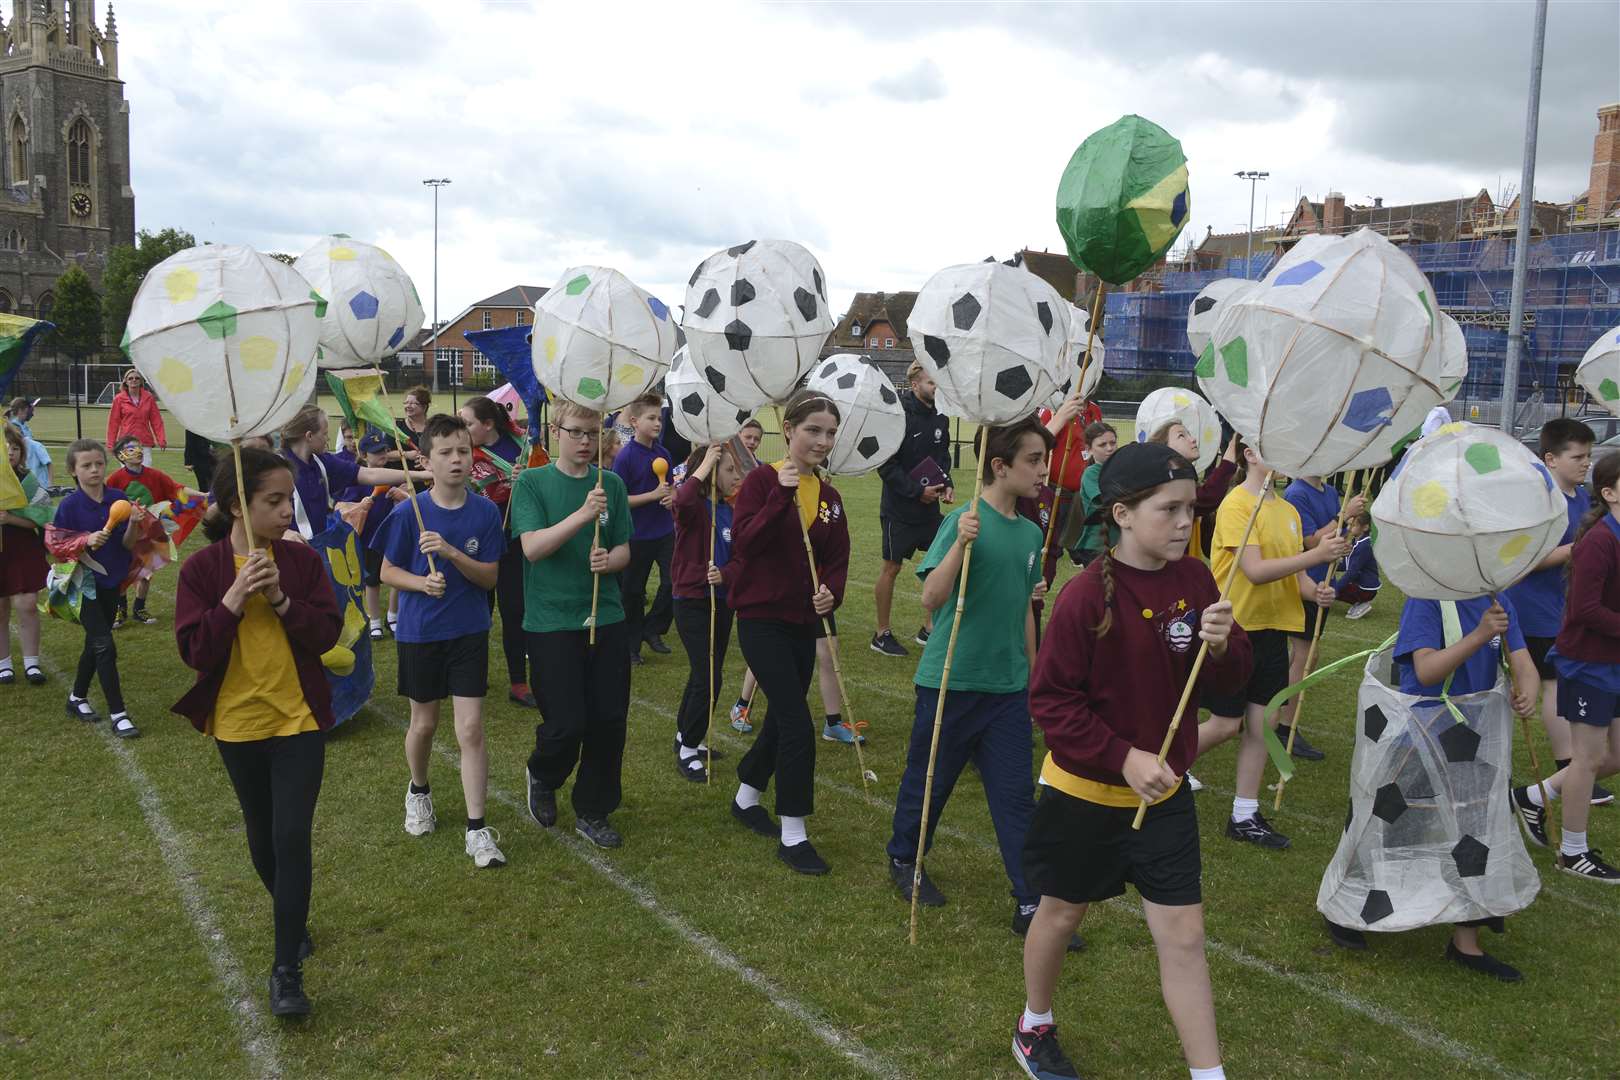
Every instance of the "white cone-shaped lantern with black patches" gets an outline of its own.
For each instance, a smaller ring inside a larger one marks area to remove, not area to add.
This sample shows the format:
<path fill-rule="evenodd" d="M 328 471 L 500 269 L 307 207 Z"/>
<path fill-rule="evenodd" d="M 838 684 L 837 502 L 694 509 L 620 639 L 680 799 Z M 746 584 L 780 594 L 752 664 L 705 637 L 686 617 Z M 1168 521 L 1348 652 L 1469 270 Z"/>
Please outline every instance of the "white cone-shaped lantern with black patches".
<path fill-rule="evenodd" d="M 1200 355 L 1208 345 L 1211 332 L 1220 315 L 1221 306 L 1230 300 L 1245 294 L 1257 287 L 1258 282 L 1237 278 L 1222 278 L 1211 282 L 1198 293 L 1188 308 L 1186 333 L 1191 350 L 1195 356 Z"/>
<path fill-rule="evenodd" d="M 951 266 L 933 275 L 919 293 L 909 319 L 910 339 L 917 357 L 937 383 L 937 404 L 942 413 L 981 423 L 1004 424 L 1033 413 L 1065 380 L 1078 376 L 1069 351 L 1071 305 L 1035 274 L 994 261 Z"/>
<path fill-rule="evenodd" d="M 752 414 L 749 410 L 739 408 L 723 398 L 710 386 L 691 362 L 688 348 L 678 351 L 665 381 L 665 396 L 670 408 L 672 420 L 679 434 L 695 445 L 707 445 L 726 441 L 737 435 Z"/>
<path fill-rule="evenodd" d="M 679 344 L 679 331 L 667 306 L 615 270 L 591 266 L 571 267 L 536 304 L 531 343 L 532 364 L 537 379 L 550 393 L 587 408 L 608 413 L 623 408 L 664 378 Z"/>
<path fill-rule="evenodd" d="M 1172 421 L 1179 421 L 1198 443 L 1198 459 L 1194 464 L 1201 473 L 1212 464 L 1220 451 L 1220 421 L 1213 408 L 1197 392 L 1168 386 L 1152 392 L 1143 399 L 1136 414 L 1134 438 L 1136 442 L 1145 442 L 1162 427 Z"/>
<path fill-rule="evenodd" d="M 1307 237 L 1254 288 L 1224 303 L 1195 369 L 1201 390 L 1271 468 L 1291 476 L 1332 474 L 1355 460 L 1387 461 L 1397 442 L 1409 433 L 1394 428 L 1395 414 L 1416 394 L 1436 403 L 1445 399 L 1445 380 L 1439 368 L 1443 350 L 1432 349 L 1434 335 L 1442 333 L 1433 291 L 1410 257 L 1376 234 L 1364 229 L 1345 237 Z"/>
<path fill-rule="evenodd" d="M 1548 470 L 1524 445 L 1497 429 L 1456 422 L 1445 425 L 1410 448 L 1372 506 L 1374 552 L 1381 575 L 1408 596 L 1439 600 L 1465 600 L 1504 590 L 1532 571 L 1562 540 L 1568 524 L 1567 503 Z"/>
<path fill-rule="evenodd" d="M 899 450 L 905 438 L 906 416 L 898 395 L 888 377 L 865 357 L 854 354 L 835 354 L 820 362 L 807 381 L 806 388 L 829 397 L 838 407 L 841 416 L 835 442 L 825 466 L 834 475 L 853 476 L 865 474 L 877 468 Z"/>
<path fill-rule="evenodd" d="M 815 257 L 800 244 L 781 240 L 760 240 L 742 243 L 711 255 L 698 266 L 689 280 L 682 323 L 693 365 L 713 389 L 739 408 L 752 409 L 785 401 L 815 364 L 834 323 L 828 308 L 825 276 Z"/>
<path fill-rule="evenodd" d="M 368 367 L 396 354 L 424 325 L 424 311 L 412 279 L 397 262 L 382 248 L 338 234 L 321 238 L 292 265 L 328 302 L 320 324 L 320 350 L 317 361 L 320 368 Z"/>
<path fill-rule="evenodd" d="M 1577 368 L 1574 376 L 1576 383 L 1584 388 L 1597 401 L 1612 413 L 1620 416 L 1620 326 L 1606 331 L 1587 351 Z"/>
<path fill-rule="evenodd" d="M 188 430 L 221 442 L 272 432 L 290 419 L 308 400 L 314 386 L 319 321 L 326 301 L 290 266 L 243 245 L 204 245 L 179 252 L 149 270 L 132 304 L 122 345 L 136 368 L 158 394 L 165 408 Z"/>

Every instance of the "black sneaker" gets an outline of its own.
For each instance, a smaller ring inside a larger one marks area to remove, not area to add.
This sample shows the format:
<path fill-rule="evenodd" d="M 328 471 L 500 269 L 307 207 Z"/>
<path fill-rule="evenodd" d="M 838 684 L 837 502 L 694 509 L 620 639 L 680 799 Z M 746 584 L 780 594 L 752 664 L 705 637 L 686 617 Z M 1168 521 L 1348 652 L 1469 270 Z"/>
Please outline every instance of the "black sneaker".
<path fill-rule="evenodd" d="M 1537 806 L 1529 799 L 1529 787 L 1514 788 L 1512 793 L 1514 806 L 1527 837 L 1534 844 L 1545 849 L 1550 846 L 1546 828 L 1546 812 L 1544 807 Z"/>
<path fill-rule="evenodd" d="M 269 1003 L 271 1013 L 278 1017 L 303 1016 L 309 1014 L 313 1008 L 304 991 L 300 966 L 281 965 L 274 968 L 269 979 Z"/>
<path fill-rule="evenodd" d="M 874 651 L 886 656 L 895 657 L 905 657 L 910 654 L 901 643 L 899 643 L 890 629 L 874 634 L 870 642 L 870 648 Z"/>
<path fill-rule="evenodd" d="M 1334 944 L 1339 947 L 1347 950 L 1360 951 L 1366 950 L 1368 946 L 1366 938 L 1363 932 L 1356 929 L 1336 924 L 1324 918 L 1324 922 L 1329 935 Z"/>
<path fill-rule="evenodd" d="M 124 627 L 126 620 L 126 612 L 119 608 L 115 613 L 110 629 L 117 630 Z"/>
<path fill-rule="evenodd" d="M 780 826 L 771 819 L 767 811 L 759 804 L 745 809 L 741 807 L 733 800 L 731 804 L 731 813 L 733 817 L 758 835 L 774 839 L 780 839 Z"/>
<path fill-rule="evenodd" d="M 1294 732 L 1291 757 L 1307 761 L 1317 761 L 1324 760 L 1326 755 L 1308 742 L 1302 733 Z M 1291 728 L 1287 725 L 1279 724 L 1276 729 L 1276 734 L 1280 742 L 1287 748 Z"/>
<path fill-rule="evenodd" d="M 1039 904 L 1027 904 L 1015 902 L 1012 924 L 1012 933 L 1021 938 L 1026 938 Z M 1072 935 L 1066 947 L 1066 952 L 1077 953 L 1086 949 L 1086 943 L 1080 934 L 1077 932 Z"/>
<path fill-rule="evenodd" d="M 1556 863 L 1559 870 L 1590 880 L 1611 885 L 1620 884 L 1620 872 L 1602 860 L 1600 850 L 1590 848 L 1581 854 L 1570 856 L 1559 853 Z"/>
<path fill-rule="evenodd" d="M 1226 834 L 1228 838 L 1257 845 L 1269 849 L 1287 849 L 1291 842 L 1288 837 L 1275 831 L 1260 813 L 1256 812 L 1252 818 L 1241 823 L 1229 818 L 1226 828 Z"/>
<path fill-rule="evenodd" d="M 777 851 L 778 857 L 797 873 L 812 876 L 824 875 L 830 871 L 830 867 L 819 855 L 809 841 L 806 840 L 791 846 L 779 844 Z"/>
<path fill-rule="evenodd" d="M 1012 1048 L 1014 1056 L 1026 1074 L 1035 1080 L 1079 1080 L 1080 1075 L 1064 1053 L 1057 1039 L 1056 1026 L 1052 1024 L 1038 1025 L 1034 1030 L 1024 1030 L 1021 1017 L 1015 1026 Z"/>
<path fill-rule="evenodd" d="M 156 625 L 157 619 L 143 605 L 137 604 L 133 609 L 130 617 L 133 622 L 145 625 Z"/>
<path fill-rule="evenodd" d="M 655 653 L 661 655 L 669 655 L 672 651 L 659 634 L 647 634 L 644 640 L 648 647 Z"/>
<path fill-rule="evenodd" d="M 909 904 L 911 900 L 913 883 L 916 873 L 916 864 L 912 862 L 904 862 L 890 857 L 889 868 L 891 880 L 904 900 Z M 941 907 L 945 905 L 946 899 L 929 878 L 924 867 L 917 901 L 923 907 Z"/>
<path fill-rule="evenodd" d="M 543 827 L 549 828 L 555 825 L 557 820 L 557 805 L 554 791 L 543 786 L 526 767 L 525 774 L 529 813 L 536 822 Z"/>
<path fill-rule="evenodd" d="M 1457 949 L 1454 942 L 1448 942 L 1445 953 L 1447 959 L 1469 970 L 1489 976 L 1503 982 L 1514 983 L 1522 981 L 1523 977 L 1519 970 L 1483 952 L 1477 955 L 1464 953 Z"/>
<path fill-rule="evenodd" d="M 605 817 L 598 818 L 579 816 L 576 820 L 576 833 L 597 847 L 604 849 L 614 849 L 622 846 L 623 838 L 609 823 Z"/>
<path fill-rule="evenodd" d="M 1614 793 L 1601 785 L 1594 783 L 1590 802 L 1593 805 L 1607 805 L 1613 803 L 1615 799 Z"/>
<path fill-rule="evenodd" d="M 925 626 L 919 628 L 914 637 L 915 643 L 922 646 L 926 646 L 931 636 L 931 630 Z"/>

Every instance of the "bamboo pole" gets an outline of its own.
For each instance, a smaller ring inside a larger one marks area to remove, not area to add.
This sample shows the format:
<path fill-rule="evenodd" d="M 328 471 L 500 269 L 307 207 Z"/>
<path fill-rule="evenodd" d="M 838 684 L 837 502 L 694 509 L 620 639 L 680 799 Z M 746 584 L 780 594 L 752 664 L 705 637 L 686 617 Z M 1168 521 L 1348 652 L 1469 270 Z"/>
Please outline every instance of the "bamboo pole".
<path fill-rule="evenodd" d="M 714 713 L 716 698 L 715 669 L 717 602 L 717 589 L 711 582 L 708 587 L 709 599 L 708 662 L 708 734 L 705 740 L 706 760 L 706 783 L 712 785 L 712 752 Z M 717 529 L 718 483 L 719 460 L 717 456 L 714 468 L 709 475 L 711 516 L 708 540 L 708 567 L 714 566 Z"/>
<path fill-rule="evenodd" d="M 928 836 L 928 825 L 931 807 L 931 796 L 951 670 L 957 640 L 965 609 L 965 600 L 974 542 L 969 541 L 964 548 L 956 598 L 955 613 L 944 659 L 935 711 L 925 778 L 924 796 L 921 811 L 918 847 L 914 858 L 913 885 L 910 906 L 909 944 L 916 945 L 920 887 Z M 983 450 L 986 440 L 985 428 L 980 426 L 975 464 L 975 491 L 966 512 L 976 514 L 982 491 L 983 469 Z"/>
<path fill-rule="evenodd" d="M 1200 646 L 1157 758 L 1161 765 L 1165 762 L 1180 725 L 1181 717 L 1187 706 L 1208 653 L 1208 641 L 1201 641 Z M 1226 600 L 1241 566 L 1242 553 L 1248 542 L 1265 500 L 1272 493 L 1273 474 L 1269 469 L 1263 478 L 1261 492 L 1251 513 L 1240 541 L 1235 550 L 1234 560 L 1221 589 L 1217 603 Z M 1141 798 L 1132 825 L 1133 829 L 1140 830 L 1148 807 L 1147 799 Z"/>
<path fill-rule="evenodd" d="M 397 422 L 390 428 L 400 459 L 410 497 L 409 501 L 413 509 L 418 525 L 419 533 L 425 533 L 425 522 L 419 505 L 416 499 L 417 492 L 410 474 L 409 462 L 405 459 Z M 392 411 L 386 388 L 386 379 L 378 369 L 380 393 L 392 418 Z M 430 554 L 426 554 L 430 574 L 437 572 L 434 557 Z"/>
<path fill-rule="evenodd" d="M 1102 284 L 1099 280 L 1094 299 L 1088 331 L 1087 345 L 1080 364 L 1078 381 L 1076 385 L 1076 392 L 1084 385 L 1086 373 L 1089 367 L 1103 295 Z M 1047 555 L 1050 549 L 1058 516 L 1058 505 L 1060 501 L 1060 487 L 1054 482 L 1052 486 L 1053 492 L 1053 500 L 1039 561 L 1043 580 L 1047 580 L 1045 576 L 1045 570 Z M 1071 499 L 1071 512 L 1073 512 L 1073 499 Z M 1080 495 L 1076 491 L 1075 498 Z"/>
<path fill-rule="evenodd" d="M 587 620 L 588 632 L 588 644 L 594 648 L 596 641 L 596 631 L 600 581 L 601 575 L 592 573 L 592 603 L 590 615 Z M 598 457 L 595 490 L 602 491 L 604 486 L 602 477 L 603 467 L 602 459 L 605 442 L 605 430 L 598 433 Z M 595 519 L 591 549 L 592 554 L 600 544 L 601 528 L 601 514 L 597 514 Z M 603 423 L 607 418 L 603 413 Z"/>

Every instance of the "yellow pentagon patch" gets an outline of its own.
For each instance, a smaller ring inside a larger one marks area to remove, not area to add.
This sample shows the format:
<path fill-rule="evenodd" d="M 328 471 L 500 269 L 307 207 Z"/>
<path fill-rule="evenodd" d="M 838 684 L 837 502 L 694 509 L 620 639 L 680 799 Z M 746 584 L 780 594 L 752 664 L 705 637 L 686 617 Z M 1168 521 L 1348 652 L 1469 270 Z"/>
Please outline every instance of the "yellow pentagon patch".
<path fill-rule="evenodd" d="M 554 362 L 558 351 L 558 345 L 557 340 L 553 335 L 544 339 L 544 355 L 547 362 Z"/>
<path fill-rule="evenodd" d="M 1177 393 L 1172 396 L 1172 403 L 1178 408 L 1184 408 L 1191 405 L 1191 399 L 1184 394 Z"/>
<path fill-rule="evenodd" d="M 1509 539 L 1498 551 L 1498 557 L 1504 565 L 1511 564 L 1526 550 L 1532 538 L 1529 534 L 1520 534 Z"/>
<path fill-rule="evenodd" d="M 1464 422 L 1454 421 L 1444 425 L 1437 429 L 1438 433 L 1451 434 L 1458 434 L 1464 431 L 1467 425 Z"/>
<path fill-rule="evenodd" d="M 282 394 L 290 394 L 296 391 L 300 383 L 306 367 L 305 363 L 293 363 L 289 369 L 282 388 Z"/>
<path fill-rule="evenodd" d="M 627 364 L 619 366 L 615 373 L 615 381 L 622 385 L 631 386 L 637 385 L 645 380 L 645 369 L 639 365 L 633 364 Z"/>
<path fill-rule="evenodd" d="M 355 251 L 351 248 L 343 246 L 330 248 L 329 255 L 330 261 L 351 261 L 355 259 L 356 255 Z"/>
<path fill-rule="evenodd" d="M 164 357 L 159 365 L 156 382 L 168 393 L 179 394 L 190 392 L 195 385 L 191 368 L 182 362 L 172 357 Z"/>
<path fill-rule="evenodd" d="M 1432 520 L 1443 515 L 1449 504 L 1449 495 L 1444 486 L 1436 481 L 1430 481 L 1418 486 L 1413 495 L 1413 510 L 1420 519 Z"/>
<path fill-rule="evenodd" d="M 197 295 L 198 276 L 195 271 L 185 268 L 179 268 L 165 275 L 163 284 L 171 303 L 182 303 L 195 299 Z"/>
<path fill-rule="evenodd" d="M 248 371 L 267 371 L 271 369 L 279 351 L 279 344 L 272 339 L 261 335 L 245 338 L 241 343 L 239 350 L 243 368 Z"/>

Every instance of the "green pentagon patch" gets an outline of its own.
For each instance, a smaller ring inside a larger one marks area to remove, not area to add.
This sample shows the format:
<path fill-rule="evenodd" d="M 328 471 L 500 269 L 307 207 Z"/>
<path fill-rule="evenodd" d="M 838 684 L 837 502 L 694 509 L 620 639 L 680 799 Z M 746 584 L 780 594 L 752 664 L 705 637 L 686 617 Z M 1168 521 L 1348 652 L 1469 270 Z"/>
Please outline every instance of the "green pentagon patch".
<path fill-rule="evenodd" d="M 1464 453 L 1464 458 L 1475 471 L 1482 475 L 1496 471 L 1501 468 L 1501 460 L 1500 453 L 1496 446 L 1489 443 L 1476 443 L 1467 448 Z"/>
<path fill-rule="evenodd" d="M 1200 378 L 1212 378 L 1215 373 L 1215 349 L 1211 340 L 1206 345 L 1195 367 L 1195 375 Z"/>
<path fill-rule="evenodd" d="M 316 291 L 312 289 L 309 294 L 310 298 L 315 301 L 315 315 L 317 319 L 324 318 L 328 305 L 326 300 Z"/>
<path fill-rule="evenodd" d="M 208 337 L 219 340 L 235 335 L 237 326 L 237 310 L 222 299 L 213 303 L 198 316 L 198 322 Z"/>
<path fill-rule="evenodd" d="M 584 291 L 590 283 L 590 279 L 587 275 L 581 274 L 568 282 L 565 288 L 566 295 L 573 296 L 578 295 Z"/>
<path fill-rule="evenodd" d="M 606 388 L 600 380 L 593 377 L 587 377 L 579 380 L 576 387 L 576 391 L 582 399 L 594 401 L 606 396 Z"/>
<path fill-rule="evenodd" d="M 1237 337 L 1221 347 L 1220 352 L 1228 380 L 1238 387 L 1247 387 L 1249 379 L 1246 343 L 1242 337 Z"/>
<path fill-rule="evenodd" d="M 1604 399 L 1609 401 L 1620 400 L 1620 387 L 1613 378 L 1609 378 L 1601 381 L 1598 388 L 1600 394 Z"/>

